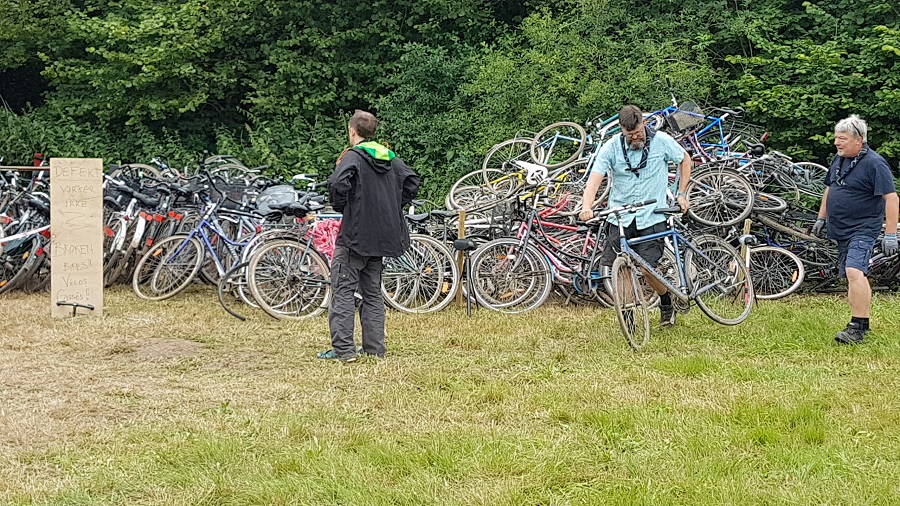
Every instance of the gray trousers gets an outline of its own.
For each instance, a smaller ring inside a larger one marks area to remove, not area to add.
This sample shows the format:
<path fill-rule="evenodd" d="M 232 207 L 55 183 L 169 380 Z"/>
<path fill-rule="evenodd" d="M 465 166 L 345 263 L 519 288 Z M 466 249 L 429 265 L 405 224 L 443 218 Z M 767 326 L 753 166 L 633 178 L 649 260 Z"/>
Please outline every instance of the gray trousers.
<path fill-rule="evenodd" d="M 332 298 L 329 310 L 329 324 L 332 346 L 336 354 L 341 355 L 355 354 L 354 332 L 356 304 L 354 293 L 358 291 L 363 297 L 359 308 L 362 331 L 362 346 L 365 353 L 380 356 L 385 355 L 385 307 L 381 291 L 382 257 L 369 257 L 361 256 L 342 246 L 336 246 L 331 266 L 331 276 Z"/>

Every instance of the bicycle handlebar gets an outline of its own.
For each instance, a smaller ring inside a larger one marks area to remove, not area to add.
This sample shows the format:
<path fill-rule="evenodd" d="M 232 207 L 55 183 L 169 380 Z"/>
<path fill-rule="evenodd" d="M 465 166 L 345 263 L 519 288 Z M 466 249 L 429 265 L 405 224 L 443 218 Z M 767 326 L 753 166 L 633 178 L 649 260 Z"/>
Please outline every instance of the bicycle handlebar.
<path fill-rule="evenodd" d="M 658 199 L 647 199 L 649 200 L 640 201 L 609 209 L 602 211 L 596 214 L 595 217 L 588 221 L 587 224 L 611 214 L 620 214 L 626 212 L 635 212 L 640 209 L 649 205 L 656 203 Z"/>

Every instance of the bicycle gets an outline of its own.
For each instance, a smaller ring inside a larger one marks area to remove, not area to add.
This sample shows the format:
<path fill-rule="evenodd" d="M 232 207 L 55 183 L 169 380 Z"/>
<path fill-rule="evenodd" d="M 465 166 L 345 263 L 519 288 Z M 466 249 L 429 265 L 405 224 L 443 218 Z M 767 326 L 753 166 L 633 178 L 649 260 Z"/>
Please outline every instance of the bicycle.
<path fill-rule="evenodd" d="M 773 300 L 785 297 L 796 291 L 805 280 L 805 268 L 800 258 L 786 249 L 778 246 L 769 244 L 769 237 L 765 237 L 766 244 L 759 245 L 757 236 L 751 233 L 752 220 L 748 218 L 744 223 L 743 233 L 738 237 L 740 252 L 753 282 L 755 296 L 757 300 Z"/>
<path fill-rule="evenodd" d="M 608 215 L 615 215 L 620 234 L 619 251 L 612 267 L 613 301 L 620 327 L 630 346 L 637 351 L 643 349 L 649 341 L 650 334 L 649 307 L 645 299 L 640 274 L 651 276 L 668 289 L 674 302 L 688 303 L 694 301 L 707 316 L 718 323 L 726 325 L 736 325 L 742 322 L 749 316 L 754 300 L 753 285 L 742 258 L 729 244 L 717 239 L 706 239 L 702 251 L 672 227 L 665 231 L 631 239 L 625 239 L 622 215 L 635 212 L 657 202 L 654 198 L 602 211 L 588 223 L 595 222 Z M 672 242 L 675 259 L 676 282 L 656 269 L 631 248 L 638 244 L 667 238 Z M 657 214 L 673 214 L 682 212 L 679 207 L 655 209 Z"/>

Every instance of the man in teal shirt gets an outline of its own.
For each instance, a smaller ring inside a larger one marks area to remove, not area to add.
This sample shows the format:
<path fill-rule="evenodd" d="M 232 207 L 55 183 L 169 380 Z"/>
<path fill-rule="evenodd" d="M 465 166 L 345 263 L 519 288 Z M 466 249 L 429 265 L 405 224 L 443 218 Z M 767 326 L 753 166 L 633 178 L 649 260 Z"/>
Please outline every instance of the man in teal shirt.
<path fill-rule="evenodd" d="M 642 112 L 636 106 L 627 105 L 619 112 L 619 122 L 622 132 L 615 135 L 602 146 L 591 168 L 591 172 L 583 195 L 582 206 L 579 216 L 584 222 L 594 217 L 592 209 L 598 190 L 607 174 L 612 178 L 608 207 L 614 207 L 654 198 L 658 203 L 622 217 L 625 235 L 628 239 L 648 235 L 666 230 L 665 215 L 652 213 L 656 207 L 667 207 L 668 163 L 673 162 L 679 165 L 677 202 L 683 212 L 687 211 L 689 205 L 685 191 L 689 180 L 693 163 L 687 152 L 669 135 L 664 132 L 654 132 L 644 125 Z M 676 318 L 670 295 L 666 287 L 650 276 L 644 277 L 660 296 L 660 325 L 665 328 L 674 325 Z M 601 259 L 601 265 L 611 266 L 618 250 L 619 232 L 615 216 L 608 216 L 608 240 Z M 657 240 L 635 245 L 634 250 L 651 265 L 658 265 L 664 246 L 663 241 Z"/>

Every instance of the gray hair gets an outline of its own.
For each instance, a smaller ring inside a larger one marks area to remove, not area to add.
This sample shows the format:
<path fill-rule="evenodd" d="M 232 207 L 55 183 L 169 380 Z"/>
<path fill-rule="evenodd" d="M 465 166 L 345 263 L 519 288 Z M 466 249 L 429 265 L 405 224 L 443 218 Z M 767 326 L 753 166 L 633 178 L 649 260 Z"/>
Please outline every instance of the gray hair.
<path fill-rule="evenodd" d="M 861 138 L 865 144 L 867 141 L 867 123 L 857 115 L 853 114 L 846 118 L 839 121 L 835 127 L 835 133 L 848 133 L 856 137 Z"/>

